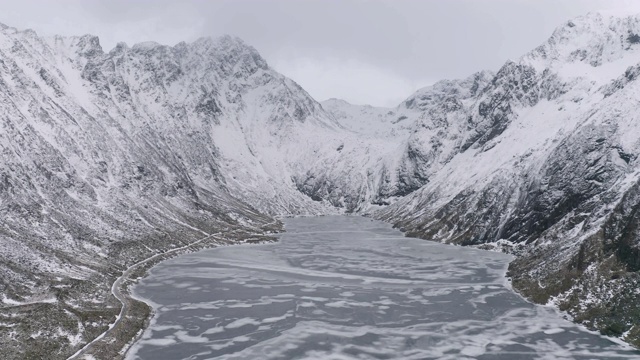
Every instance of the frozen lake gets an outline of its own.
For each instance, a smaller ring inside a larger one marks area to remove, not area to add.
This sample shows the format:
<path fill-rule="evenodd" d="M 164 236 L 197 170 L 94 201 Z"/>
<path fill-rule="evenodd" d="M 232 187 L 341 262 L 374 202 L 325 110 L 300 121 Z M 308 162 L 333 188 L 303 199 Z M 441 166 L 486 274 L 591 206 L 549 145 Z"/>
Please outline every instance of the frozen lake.
<path fill-rule="evenodd" d="M 407 238 L 386 224 L 363 217 L 327 217 L 286 219 L 286 232 L 278 244 L 223 247 L 186 255 L 161 263 L 135 289 L 136 295 L 150 300 L 156 311 L 152 324 L 128 355 L 128 359 L 336 359 L 638 359 L 640 354 L 582 329 L 563 319 L 553 309 L 529 304 L 511 291 L 503 275 L 511 258 L 507 255 Z"/>

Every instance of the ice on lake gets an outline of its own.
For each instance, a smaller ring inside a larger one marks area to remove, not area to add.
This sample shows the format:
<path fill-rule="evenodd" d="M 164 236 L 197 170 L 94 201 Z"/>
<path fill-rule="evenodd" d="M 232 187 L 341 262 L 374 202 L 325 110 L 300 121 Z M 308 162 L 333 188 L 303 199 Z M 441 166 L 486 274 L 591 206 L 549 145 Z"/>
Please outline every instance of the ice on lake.
<path fill-rule="evenodd" d="M 137 295 L 150 301 L 156 311 L 150 326 L 128 354 L 129 359 L 447 359 L 640 359 L 640 353 L 583 329 L 562 318 L 554 309 L 529 304 L 511 290 L 504 276 L 510 255 L 439 244 L 423 240 L 406 238 L 387 224 L 354 215 L 289 219 L 285 221 L 287 231 L 276 244 L 223 247 L 186 255 L 161 263 L 134 289 Z"/>

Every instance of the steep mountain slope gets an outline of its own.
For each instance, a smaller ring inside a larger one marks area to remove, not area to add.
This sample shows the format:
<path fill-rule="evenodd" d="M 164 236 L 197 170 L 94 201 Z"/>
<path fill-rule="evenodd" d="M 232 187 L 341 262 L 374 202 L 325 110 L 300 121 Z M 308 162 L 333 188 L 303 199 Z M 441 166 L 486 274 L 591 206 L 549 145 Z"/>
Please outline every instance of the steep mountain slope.
<path fill-rule="evenodd" d="M 253 96 L 255 82 L 274 83 L 268 94 L 275 99 L 274 106 L 264 113 L 286 126 L 288 114 L 299 110 L 302 121 L 308 114 L 304 101 L 313 102 L 309 97 L 295 98 L 287 93 L 294 84 L 271 71 L 253 49 L 232 38 L 223 38 L 216 42 L 204 39 L 191 45 L 180 44 L 173 48 L 150 44 L 137 45 L 129 50 L 122 44 L 109 53 L 103 53 L 95 37 L 41 39 L 33 33 L 4 29 L 2 35 L 1 93 L 4 117 L 2 134 L 3 202 L 7 211 L 3 224 L 6 234 L 21 234 L 32 231 L 35 237 L 52 228 L 60 231 L 60 241 L 47 241 L 63 250 L 76 244 L 79 235 L 70 233 L 64 223 L 50 223 L 56 215 L 72 218 L 74 227 L 87 227 L 83 235 L 96 245 L 132 236 L 125 228 L 130 227 L 132 231 L 153 232 L 157 222 L 182 224 L 178 214 L 199 219 L 217 218 L 224 223 L 235 224 L 242 213 L 256 212 L 230 195 L 229 188 L 239 192 L 237 184 L 226 179 L 223 174 L 225 167 L 238 166 L 227 160 L 226 148 L 216 148 L 222 129 L 243 125 L 231 115 L 242 114 L 246 107 L 240 95 Z M 38 257 L 25 241 L 16 241 L 14 245 L 5 247 L 4 258 L 16 255 L 16 247 L 26 246 L 25 256 Z M 267 194 L 264 199 L 253 206 L 267 212 Z M 294 192 L 277 189 L 284 195 L 299 196 Z M 46 222 L 41 229 L 36 228 L 40 221 Z M 220 124 L 224 113 L 227 124 Z M 25 227 L 18 231 L 14 227 Z"/>
<path fill-rule="evenodd" d="M 467 109 L 469 131 L 457 139 L 458 153 L 432 177 L 427 185 L 378 213 L 378 217 L 394 222 L 412 235 L 445 242 L 473 245 L 489 243 L 520 255 L 510 268 L 514 286 L 528 297 L 543 303 L 552 302 L 589 326 L 640 344 L 640 309 L 637 301 L 640 282 L 640 242 L 635 225 L 639 176 L 640 131 L 636 107 L 640 98 L 640 85 L 637 81 L 640 55 L 640 17 L 606 18 L 597 13 L 568 22 L 556 30 L 548 42 L 516 61 L 507 62 Z"/>
<path fill-rule="evenodd" d="M 325 213 L 332 210 L 298 192 L 289 172 L 305 163 L 300 147 L 311 150 L 324 145 L 321 137 L 311 142 L 309 134 L 327 134 L 342 130 L 328 114 L 295 83 L 270 69 L 254 49 L 235 38 L 203 39 L 170 47 L 152 43 L 138 44 L 130 48 L 123 44 L 105 53 L 94 36 L 41 38 L 34 33 L 2 26 L 0 33 L 0 112 L 2 116 L 0 135 L 0 209 L 2 220 L 0 226 L 0 347 L 7 356 L 19 358 L 42 356 L 28 351 L 42 351 L 59 358 L 107 327 L 120 306 L 109 294 L 110 282 L 127 266 L 159 252 L 184 245 L 212 233 L 222 233 L 232 241 L 279 228 L 271 214 Z"/>

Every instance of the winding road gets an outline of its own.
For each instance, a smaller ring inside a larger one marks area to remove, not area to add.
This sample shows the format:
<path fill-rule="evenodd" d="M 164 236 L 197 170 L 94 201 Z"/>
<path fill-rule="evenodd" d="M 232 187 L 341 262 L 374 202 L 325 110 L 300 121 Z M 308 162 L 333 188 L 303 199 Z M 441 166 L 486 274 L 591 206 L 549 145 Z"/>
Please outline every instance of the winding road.
<path fill-rule="evenodd" d="M 130 303 L 131 299 L 130 295 L 126 294 L 121 291 L 121 286 L 123 281 L 128 278 L 130 274 L 140 266 L 157 259 L 161 257 L 164 257 L 176 252 L 190 248 L 206 240 L 221 234 L 222 233 L 216 233 L 214 234 L 210 234 L 188 245 L 170 250 L 165 252 L 159 253 L 134 264 L 125 270 L 120 277 L 117 278 L 112 285 L 111 291 L 115 298 L 122 303 L 121 309 L 114 323 L 110 324 L 108 329 L 91 341 L 68 358 L 67 360 L 82 359 L 82 356 L 87 355 L 87 353 L 94 344 L 99 341 L 112 332 L 113 332 L 125 317 L 130 308 Z"/>

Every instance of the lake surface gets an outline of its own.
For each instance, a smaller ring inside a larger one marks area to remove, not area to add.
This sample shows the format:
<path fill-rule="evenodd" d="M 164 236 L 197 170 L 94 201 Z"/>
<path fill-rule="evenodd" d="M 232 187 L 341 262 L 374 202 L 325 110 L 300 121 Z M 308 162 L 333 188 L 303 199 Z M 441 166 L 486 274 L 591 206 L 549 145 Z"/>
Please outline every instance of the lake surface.
<path fill-rule="evenodd" d="M 406 238 L 387 224 L 360 217 L 325 217 L 286 219 L 286 231 L 278 244 L 223 247 L 182 256 L 159 264 L 135 288 L 136 296 L 151 300 L 156 312 L 151 325 L 127 355 L 128 359 L 349 359 L 637 359 L 640 354 L 580 328 L 562 318 L 551 308 L 529 304 L 511 290 L 504 276 L 510 257 L 504 254 L 439 244 L 423 240 Z"/>

